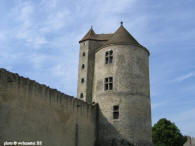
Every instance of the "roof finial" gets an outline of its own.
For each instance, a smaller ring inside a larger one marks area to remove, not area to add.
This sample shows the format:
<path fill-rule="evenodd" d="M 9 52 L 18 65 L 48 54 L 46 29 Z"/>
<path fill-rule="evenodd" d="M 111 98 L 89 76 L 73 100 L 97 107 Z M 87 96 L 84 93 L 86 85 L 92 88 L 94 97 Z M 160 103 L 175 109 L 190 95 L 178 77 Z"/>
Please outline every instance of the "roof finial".
<path fill-rule="evenodd" d="M 91 29 L 93 29 L 93 25 L 91 25 Z"/>
<path fill-rule="evenodd" d="M 119 22 L 122 24 L 120 25 L 123 25 L 123 21 Z"/>

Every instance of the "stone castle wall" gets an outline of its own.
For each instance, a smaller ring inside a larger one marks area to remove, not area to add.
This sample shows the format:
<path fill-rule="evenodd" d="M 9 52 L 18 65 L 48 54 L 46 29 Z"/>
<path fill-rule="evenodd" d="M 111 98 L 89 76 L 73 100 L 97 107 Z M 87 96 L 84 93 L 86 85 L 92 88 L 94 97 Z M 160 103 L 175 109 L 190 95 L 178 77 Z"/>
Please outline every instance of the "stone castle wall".
<path fill-rule="evenodd" d="M 11 73 L 3 69 L 0 69 L 0 144 L 2 146 L 5 141 L 10 142 L 16 141 L 17 142 L 32 142 L 41 141 L 42 145 L 49 146 L 94 146 L 96 139 L 96 116 L 97 106 L 88 104 L 82 101 L 70 96 L 64 94 L 54 89 L 52 89 L 44 85 L 39 84 L 36 82 L 26 78 L 21 77 L 16 74 Z"/>

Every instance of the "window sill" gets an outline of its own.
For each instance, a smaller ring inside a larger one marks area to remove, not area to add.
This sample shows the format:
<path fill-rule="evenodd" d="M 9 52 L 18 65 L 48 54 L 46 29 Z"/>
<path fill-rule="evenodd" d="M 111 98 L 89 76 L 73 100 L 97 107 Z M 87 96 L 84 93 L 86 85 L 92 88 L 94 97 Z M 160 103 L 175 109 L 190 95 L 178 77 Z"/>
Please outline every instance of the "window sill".
<path fill-rule="evenodd" d="M 113 119 L 113 122 L 119 122 L 121 120 L 119 119 Z"/>

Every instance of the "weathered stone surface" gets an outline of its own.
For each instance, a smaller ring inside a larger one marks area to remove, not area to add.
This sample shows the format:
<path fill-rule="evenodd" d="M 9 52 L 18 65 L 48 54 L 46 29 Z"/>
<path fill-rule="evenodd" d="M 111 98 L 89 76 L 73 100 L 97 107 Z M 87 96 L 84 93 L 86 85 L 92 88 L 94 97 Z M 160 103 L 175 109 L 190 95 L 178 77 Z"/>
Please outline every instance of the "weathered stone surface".
<path fill-rule="evenodd" d="M 152 145 L 151 126 L 151 110 L 150 103 L 149 70 L 149 65 L 148 52 L 141 47 L 132 45 L 126 45 L 111 45 L 101 49 L 96 53 L 95 60 L 94 82 L 93 85 L 93 101 L 98 103 L 100 112 L 99 115 L 99 141 L 101 146 L 107 145 L 108 146 L 113 142 L 113 139 L 118 139 L 117 141 L 125 140 L 129 143 L 135 143 L 139 145 Z M 104 91 L 104 78 L 108 77 L 113 76 L 113 90 L 109 91 Z M 105 64 L 105 52 L 111 50 L 113 51 L 113 63 L 109 64 Z M 119 119 L 113 119 L 113 105 L 119 105 Z M 122 146 L 122 144 L 119 145 Z"/>
<path fill-rule="evenodd" d="M 149 51 L 138 43 L 127 31 L 122 25 L 114 34 L 96 34 L 91 30 L 80 42 L 79 68 L 77 96 L 80 100 L 74 98 L 59 92 L 55 89 L 51 89 L 45 85 L 41 85 L 31 80 L 21 77 L 16 74 L 11 73 L 3 69 L 0 69 L 0 145 L 5 141 L 42 141 L 43 145 L 50 146 L 133 146 L 152 146 L 151 112 L 150 101 L 149 68 Z M 113 89 L 109 91 L 104 91 L 104 79 L 108 77 L 113 77 Z M 113 50 L 113 62 L 110 64 L 105 64 L 105 52 Z M 113 119 L 113 106 L 119 106 L 119 119 Z M 79 96 L 83 94 L 82 98 Z M 109 41 L 109 43 L 104 42 Z"/>
<path fill-rule="evenodd" d="M 80 47 L 79 64 L 79 69 L 78 82 L 77 97 L 82 100 L 87 102 L 90 103 L 92 102 L 92 93 L 93 83 L 94 73 L 95 57 L 95 53 L 96 49 L 102 45 L 105 41 L 102 41 L 88 40 L 81 43 L 80 42 Z M 80 94 L 83 93 L 83 98 L 80 98 Z M 82 84 L 81 81 L 83 77 L 84 81 Z M 82 67 L 83 63 L 85 67 L 83 69 Z M 83 54 L 83 53 L 85 53 L 84 57 Z"/>
<path fill-rule="evenodd" d="M 75 98 L 61 93 L 55 89 L 51 89 L 45 85 L 41 85 L 31 80 L 21 77 L 16 74 L 11 73 L 3 69 L 0 69 L 0 146 L 6 141 L 27 141 L 42 141 L 43 145 L 46 146 L 94 146 L 96 138 L 96 133 L 95 129 L 96 125 L 96 105 L 93 106 Z"/>

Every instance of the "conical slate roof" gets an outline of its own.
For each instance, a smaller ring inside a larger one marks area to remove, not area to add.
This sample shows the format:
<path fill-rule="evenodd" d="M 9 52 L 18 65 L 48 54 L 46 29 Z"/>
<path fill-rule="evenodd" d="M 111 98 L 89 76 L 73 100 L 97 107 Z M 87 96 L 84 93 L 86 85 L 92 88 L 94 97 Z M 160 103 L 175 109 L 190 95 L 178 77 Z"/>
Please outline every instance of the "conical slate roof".
<path fill-rule="evenodd" d="M 119 27 L 115 33 L 105 34 L 96 34 L 91 26 L 90 30 L 88 32 L 79 42 L 80 43 L 84 41 L 88 40 L 103 41 L 102 45 L 98 48 L 95 50 L 98 51 L 103 48 L 109 45 L 115 44 L 118 45 L 135 45 L 140 47 L 144 49 L 149 53 L 147 54 L 150 54 L 148 50 L 144 46 L 140 45 L 138 41 L 125 29 L 122 22 L 121 21 L 121 26 Z"/>
<path fill-rule="evenodd" d="M 122 24 L 121 25 L 113 35 L 106 43 L 105 41 L 104 47 L 105 45 L 114 44 L 133 44 L 140 45 L 132 35 L 124 28 Z"/>
<path fill-rule="evenodd" d="M 81 42 L 87 40 L 91 40 L 95 39 L 95 35 L 96 35 L 92 27 L 91 28 L 88 32 L 79 42 Z"/>

